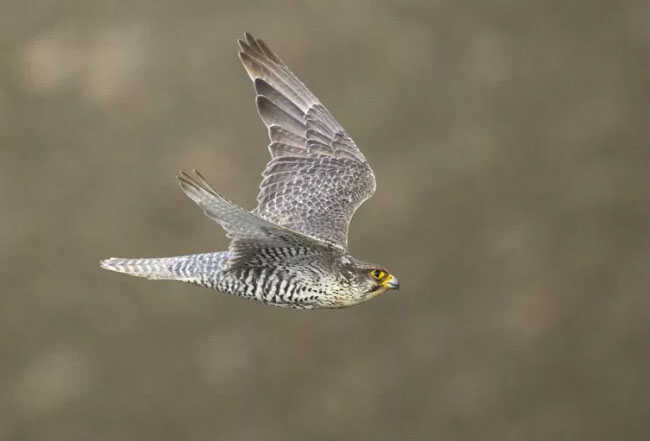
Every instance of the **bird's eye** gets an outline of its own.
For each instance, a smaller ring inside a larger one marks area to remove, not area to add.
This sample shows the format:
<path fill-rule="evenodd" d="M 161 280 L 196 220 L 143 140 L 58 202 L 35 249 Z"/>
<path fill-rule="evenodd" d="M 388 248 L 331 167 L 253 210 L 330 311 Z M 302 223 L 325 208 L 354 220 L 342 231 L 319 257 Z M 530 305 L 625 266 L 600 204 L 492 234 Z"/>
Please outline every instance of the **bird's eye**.
<path fill-rule="evenodd" d="M 376 280 L 381 280 L 386 277 L 387 273 L 385 271 L 377 269 L 376 269 L 370 272 L 371 277 Z"/>

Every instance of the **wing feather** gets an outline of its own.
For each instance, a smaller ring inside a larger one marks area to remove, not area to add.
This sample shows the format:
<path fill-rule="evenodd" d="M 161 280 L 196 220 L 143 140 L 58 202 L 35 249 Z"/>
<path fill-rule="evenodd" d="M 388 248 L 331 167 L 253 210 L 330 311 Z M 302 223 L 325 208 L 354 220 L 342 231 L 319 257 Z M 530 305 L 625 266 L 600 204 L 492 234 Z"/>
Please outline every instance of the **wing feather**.
<path fill-rule="evenodd" d="M 269 136 L 272 141 L 281 143 L 290 146 L 300 147 L 304 150 L 306 146 L 307 139 L 303 136 L 298 135 L 287 130 L 279 126 L 269 126 Z"/>
<path fill-rule="evenodd" d="M 230 254 L 227 269 L 232 269 L 241 265 L 254 265 L 255 254 L 250 251 L 263 249 L 284 248 L 311 250 L 311 254 L 319 254 L 332 249 L 327 243 L 273 223 L 226 200 L 213 189 L 198 171 L 194 169 L 194 176 L 184 172 L 179 173 L 178 178 L 181 188 L 189 198 L 193 200 L 204 212 L 207 216 L 221 225 L 232 240 L 229 249 Z"/>
<path fill-rule="evenodd" d="M 268 148 L 271 155 L 271 160 L 264 171 L 257 199 L 258 203 L 255 213 L 271 222 L 342 247 L 346 247 L 349 224 L 356 209 L 374 193 L 376 185 L 374 174 L 367 161 L 352 139 L 320 101 L 264 42 L 247 33 L 239 43 L 241 61 L 253 83 L 257 94 L 256 101 L 260 117 L 267 127 L 271 143 Z"/>
<path fill-rule="evenodd" d="M 259 94 L 256 99 L 259 115 L 267 126 L 277 125 L 284 128 L 289 131 L 295 133 L 306 132 L 306 127 L 304 122 L 293 115 L 287 112 L 268 98 Z"/>

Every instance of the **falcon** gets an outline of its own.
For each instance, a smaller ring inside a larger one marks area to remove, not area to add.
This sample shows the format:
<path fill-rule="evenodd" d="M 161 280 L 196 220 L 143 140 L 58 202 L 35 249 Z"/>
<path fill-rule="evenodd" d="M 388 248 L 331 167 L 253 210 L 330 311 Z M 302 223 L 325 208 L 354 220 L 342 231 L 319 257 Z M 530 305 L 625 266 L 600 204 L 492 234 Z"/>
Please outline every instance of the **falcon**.
<path fill-rule="evenodd" d="M 268 148 L 271 158 L 263 172 L 255 210 L 250 212 L 225 199 L 212 188 L 198 171 L 178 173 L 178 181 L 183 192 L 200 207 L 206 216 L 220 224 L 230 239 L 229 249 L 225 251 L 161 258 L 111 258 L 101 261 L 101 268 L 149 279 L 183 281 L 270 305 L 300 309 L 339 308 L 359 304 L 387 291 L 400 288 L 398 279 L 382 266 L 361 261 L 350 254 L 347 243 L 349 223 L 356 209 L 375 193 L 376 181 L 372 168 L 355 143 L 326 108 L 274 52 L 261 40 L 247 33 L 239 43 L 239 57 L 255 88 L 258 113 L 267 128 L 270 141 Z"/>

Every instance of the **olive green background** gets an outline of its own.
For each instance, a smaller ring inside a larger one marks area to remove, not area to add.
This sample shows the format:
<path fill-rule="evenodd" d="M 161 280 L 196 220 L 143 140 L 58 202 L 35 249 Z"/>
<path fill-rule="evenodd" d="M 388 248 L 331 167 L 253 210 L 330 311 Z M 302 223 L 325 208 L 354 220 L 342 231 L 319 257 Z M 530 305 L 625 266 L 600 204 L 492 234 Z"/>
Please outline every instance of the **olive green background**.
<path fill-rule="evenodd" d="M 50 1 L 3 1 L 0 26 L 0 440 L 630 440 L 650 437 L 650 174 L 649 118 L 650 104 L 650 9 L 645 1 L 480 1 L 384 2 Z M 304 312 L 275 309 L 180 283 L 147 281 L 99 270 L 98 259 L 111 256 L 161 256 L 226 249 L 225 235 L 176 187 L 176 170 L 199 168 L 226 197 L 253 209 L 259 176 L 268 158 L 265 131 L 255 112 L 252 86 L 237 59 L 234 41 L 247 30 L 265 39 L 305 81 L 353 136 L 376 170 L 379 191 L 358 212 L 351 226 L 350 249 L 360 258 L 385 265 L 401 278 L 402 290 L 347 310 Z"/>

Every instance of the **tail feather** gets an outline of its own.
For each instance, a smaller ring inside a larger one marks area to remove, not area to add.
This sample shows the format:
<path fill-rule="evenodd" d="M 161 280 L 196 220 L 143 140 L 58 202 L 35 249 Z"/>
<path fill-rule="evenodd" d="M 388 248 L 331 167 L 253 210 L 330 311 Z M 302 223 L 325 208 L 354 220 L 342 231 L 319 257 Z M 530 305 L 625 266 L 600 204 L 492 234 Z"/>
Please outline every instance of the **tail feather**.
<path fill-rule="evenodd" d="M 159 258 L 111 258 L 100 261 L 100 266 L 105 269 L 134 276 L 157 280 L 176 280 L 197 283 L 208 280 L 213 278 L 216 272 L 221 271 L 228 258 L 228 252 L 214 252 L 208 253 L 182 256 Z"/>

